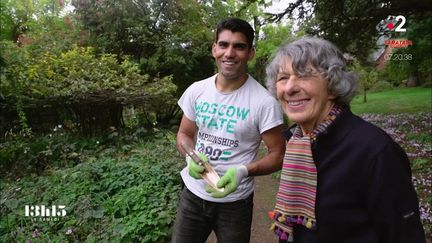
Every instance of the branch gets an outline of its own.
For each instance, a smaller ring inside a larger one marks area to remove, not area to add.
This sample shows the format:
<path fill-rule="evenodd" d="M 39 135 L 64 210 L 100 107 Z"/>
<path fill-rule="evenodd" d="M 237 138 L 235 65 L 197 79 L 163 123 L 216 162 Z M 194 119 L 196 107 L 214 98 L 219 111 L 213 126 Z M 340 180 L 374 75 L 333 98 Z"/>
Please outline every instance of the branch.
<path fill-rule="evenodd" d="M 280 13 L 265 13 L 268 17 L 265 19 L 269 22 L 277 23 L 281 21 L 286 15 L 291 16 L 292 16 L 294 11 L 298 8 L 299 14 L 298 12 L 299 18 L 304 19 L 310 12 L 314 7 L 316 4 L 316 0 L 305 0 L 307 1 L 301 0 L 296 0 L 295 2 L 289 3 L 288 7 L 282 12 Z M 308 2 L 312 6 L 307 6 Z"/>

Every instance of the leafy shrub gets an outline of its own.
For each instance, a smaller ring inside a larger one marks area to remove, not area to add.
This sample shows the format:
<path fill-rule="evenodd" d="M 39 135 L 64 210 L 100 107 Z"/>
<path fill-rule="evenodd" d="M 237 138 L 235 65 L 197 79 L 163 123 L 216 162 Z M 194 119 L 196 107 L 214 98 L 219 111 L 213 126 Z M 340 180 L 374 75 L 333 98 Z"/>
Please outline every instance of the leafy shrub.
<path fill-rule="evenodd" d="M 381 80 L 384 80 L 392 84 L 392 86 L 396 87 L 403 86 L 404 84 L 404 80 L 408 79 L 408 72 L 405 68 L 404 63 L 400 62 L 391 62 L 391 64 L 388 64 L 385 68 L 385 69 L 379 71 L 379 76 Z"/>
<path fill-rule="evenodd" d="M 20 133 L 8 132 L 4 142 L 0 143 L 0 170 L 5 173 L 0 173 L 0 177 L 10 178 L 32 173 L 40 174 L 46 169 L 52 167 L 67 167 L 76 165 L 81 161 L 89 154 L 100 148 L 99 141 L 103 142 L 102 138 L 85 138 L 66 133 L 60 124 L 53 129 L 51 133 L 43 135 L 28 135 Z"/>
<path fill-rule="evenodd" d="M 378 81 L 378 82 L 374 84 L 371 88 L 371 91 L 374 92 L 379 92 L 383 91 L 392 90 L 394 88 L 392 84 L 386 81 Z"/>
<path fill-rule="evenodd" d="M 175 150 L 174 135 L 162 131 L 153 139 L 124 143 L 123 138 L 118 138 L 118 142 L 110 146 L 106 146 L 92 155 L 85 157 L 85 161 L 70 168 L 53 168 L 42 176 L 32 175 L 15 180 L 3 180 L 0 203 L 1 207 L 0 216 L 0 242 L 23 242 L 29 240 L 36 242 L 45 242 L 49 241 L 60 242 L 67 241 L 80 242 L 84 241 L 93 242 L 163 242 L 169 239 L 170 229 L 173 223 L 180 189 L 180 178 L 178 173 L 182 164 Z M 66 217 L 60 217 L 58 221 L 34 221 L 24 216 L 24 205 L 65 205 L 67 213 Z"/>
<path fill-rule="evenodd" d="M 163 114 L 170 112 L 164 110 L 166 106 L 175 105 L 176 86 L 172 82 L 172 76 L 158 77 L 151 77 L 146 74 L 141 74 L 138 64 L 132 61 L 126 56 L 118 57 L 112 54 L 104 54 L 97 56 L 92 48 L 87 48 L 75 46 L 71 49 L 66 51 L 52 50 L 41 50 L 30 45 L 23 47 L 17 47 L 14 43 L 2 41 L 0 46 L 3 51 L 1 58 L 4 66 L 1 71 L 0 97 L 5 100 L 0 105 L 1 109 L 15 110 L 19 117 L 23 129 L 32 121 L 27 115 L 34 113 L 33 121 L 42 111 L 49 112 L 49 117 L 55 117 L 62 113 L 64 117 L 59 117 L 58 120 L 70 120 L 88 134 L 97 130 L 104 130 L 111 126 L 119 127 L 121 123 L 121 111 L 123 106 L 130 105 L 142 106 L 147 110 L 153 112 L 159 111 Z"/>
<path fill-rule="evenodd" d="M 431 80 L 424 82 L 421 86 L 421 87 L 428 88 L 432 88 L 432 80 Z"/>
<path fill-rule="evenodd" d="M 119 63 L 116 56 L 111 54 L 104 54 L 100 56 L 96 56 L 92 48 L 85 48 L 76 46 L 70 50 L 58 53 L 51 51 L 46 51 L 41 53 L 33 50 L 31 46 L 19 48 L 8 42 L 1 42 L 0 44 L 4 48 L 3 59 L 5 63 L 3 82 L 1 91 L 6 98 L 19 98 L 29 101 L 35 102 L 39 98 L 45 98 L 66 97 L 69 102 L 75 102 L 84 99 L 95 102 L 106 99 L 104 91 L 119 98 L 124 99 L 124 103 L 131 102 L 126 99 L 132 99 L 138 96 L 145 96 L 145 86 L 151 83 L 164 81 L 162 82 L 169 86 L 170 77 L 158 81 L 158 78 L 151 79 L 148 75 L 141 75 L 137 64 L 131 61 L 126 57 L 121 57 L 125 60 Z M 176 86 L 171 83 L 171 88 Z"/>

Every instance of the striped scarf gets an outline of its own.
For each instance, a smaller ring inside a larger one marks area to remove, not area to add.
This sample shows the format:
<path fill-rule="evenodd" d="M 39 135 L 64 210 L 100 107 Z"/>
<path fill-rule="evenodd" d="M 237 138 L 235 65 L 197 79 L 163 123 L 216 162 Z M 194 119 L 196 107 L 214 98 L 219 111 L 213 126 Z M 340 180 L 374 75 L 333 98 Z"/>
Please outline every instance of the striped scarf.
<path fill-rule="evenodd" d="M 341 108 L 335 105 L 323 122 L 319 124 L 315 130 L 304 136 L 299 126 L 296 126 L 293 135 L 287 143 L 277 198 L 274 211 L 269 212 L 270 218 L 275 221 L 272 225 L 271 229 L 278 235 L 281 240 L 293 241 L 293 225 L 299 224 L 311 229 L 316 229 L 315 207 L 317 182 L 317 169 L 312 156 L 311 144 L 315 141 L 318 134 L 326 130 L 329 125 L 336 119 L 337 115 L 341 113 Z"/>

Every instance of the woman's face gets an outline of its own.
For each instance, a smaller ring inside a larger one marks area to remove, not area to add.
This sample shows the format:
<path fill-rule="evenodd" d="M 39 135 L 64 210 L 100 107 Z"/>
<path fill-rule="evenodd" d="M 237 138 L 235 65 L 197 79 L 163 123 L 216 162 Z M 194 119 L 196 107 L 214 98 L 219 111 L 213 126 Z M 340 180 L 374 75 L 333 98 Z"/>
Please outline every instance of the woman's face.
<path fill-rule="evenodd" d="M 290 120 L 298 124 L 301 128 L 304 134 L 311 132 L 327 116 L 334 103 L 334 96 L 329 93 L 327 87 L 328 81 L 323 78 L 321 74 L 311 67 L 312 73 L 306 77 L 300 77 L 295 74 L 292 68 L 292 62 L 290 59 L 286 59 L 281 62 L 282 64 L 277 76 L 276 84 L 277 96 L 284 111 Z"/>

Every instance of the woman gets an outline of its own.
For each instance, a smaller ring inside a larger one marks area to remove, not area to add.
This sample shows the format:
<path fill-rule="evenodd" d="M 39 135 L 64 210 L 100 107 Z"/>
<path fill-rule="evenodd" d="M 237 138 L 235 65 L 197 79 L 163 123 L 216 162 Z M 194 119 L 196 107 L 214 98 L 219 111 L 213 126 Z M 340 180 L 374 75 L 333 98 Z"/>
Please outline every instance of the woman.
<path fill-rule="evenodd" d="M 355 94 L 357 77 L 352 73 L 345 71 L 346 66 L 342 53 L 330 42 L 316 38 L 303 38 L 296 41 L 282 45 L 267 68 L 267 86 L 277 97 L 288 118 L 295 123 L 286 133 L 287 144 L 275 210 L 269 214 L 274 221 L 272 228 L 279 237 L 280 242 L 345 242 L 373 243 L 378 242 L 425 242 L 425 237 L 420 220 L 417 196 L 411 181 L 411 173 L 407 156 L 401 147 L 396 143 L 381 129 L 365 121 L 351 112 L 349 104 Z"/>

